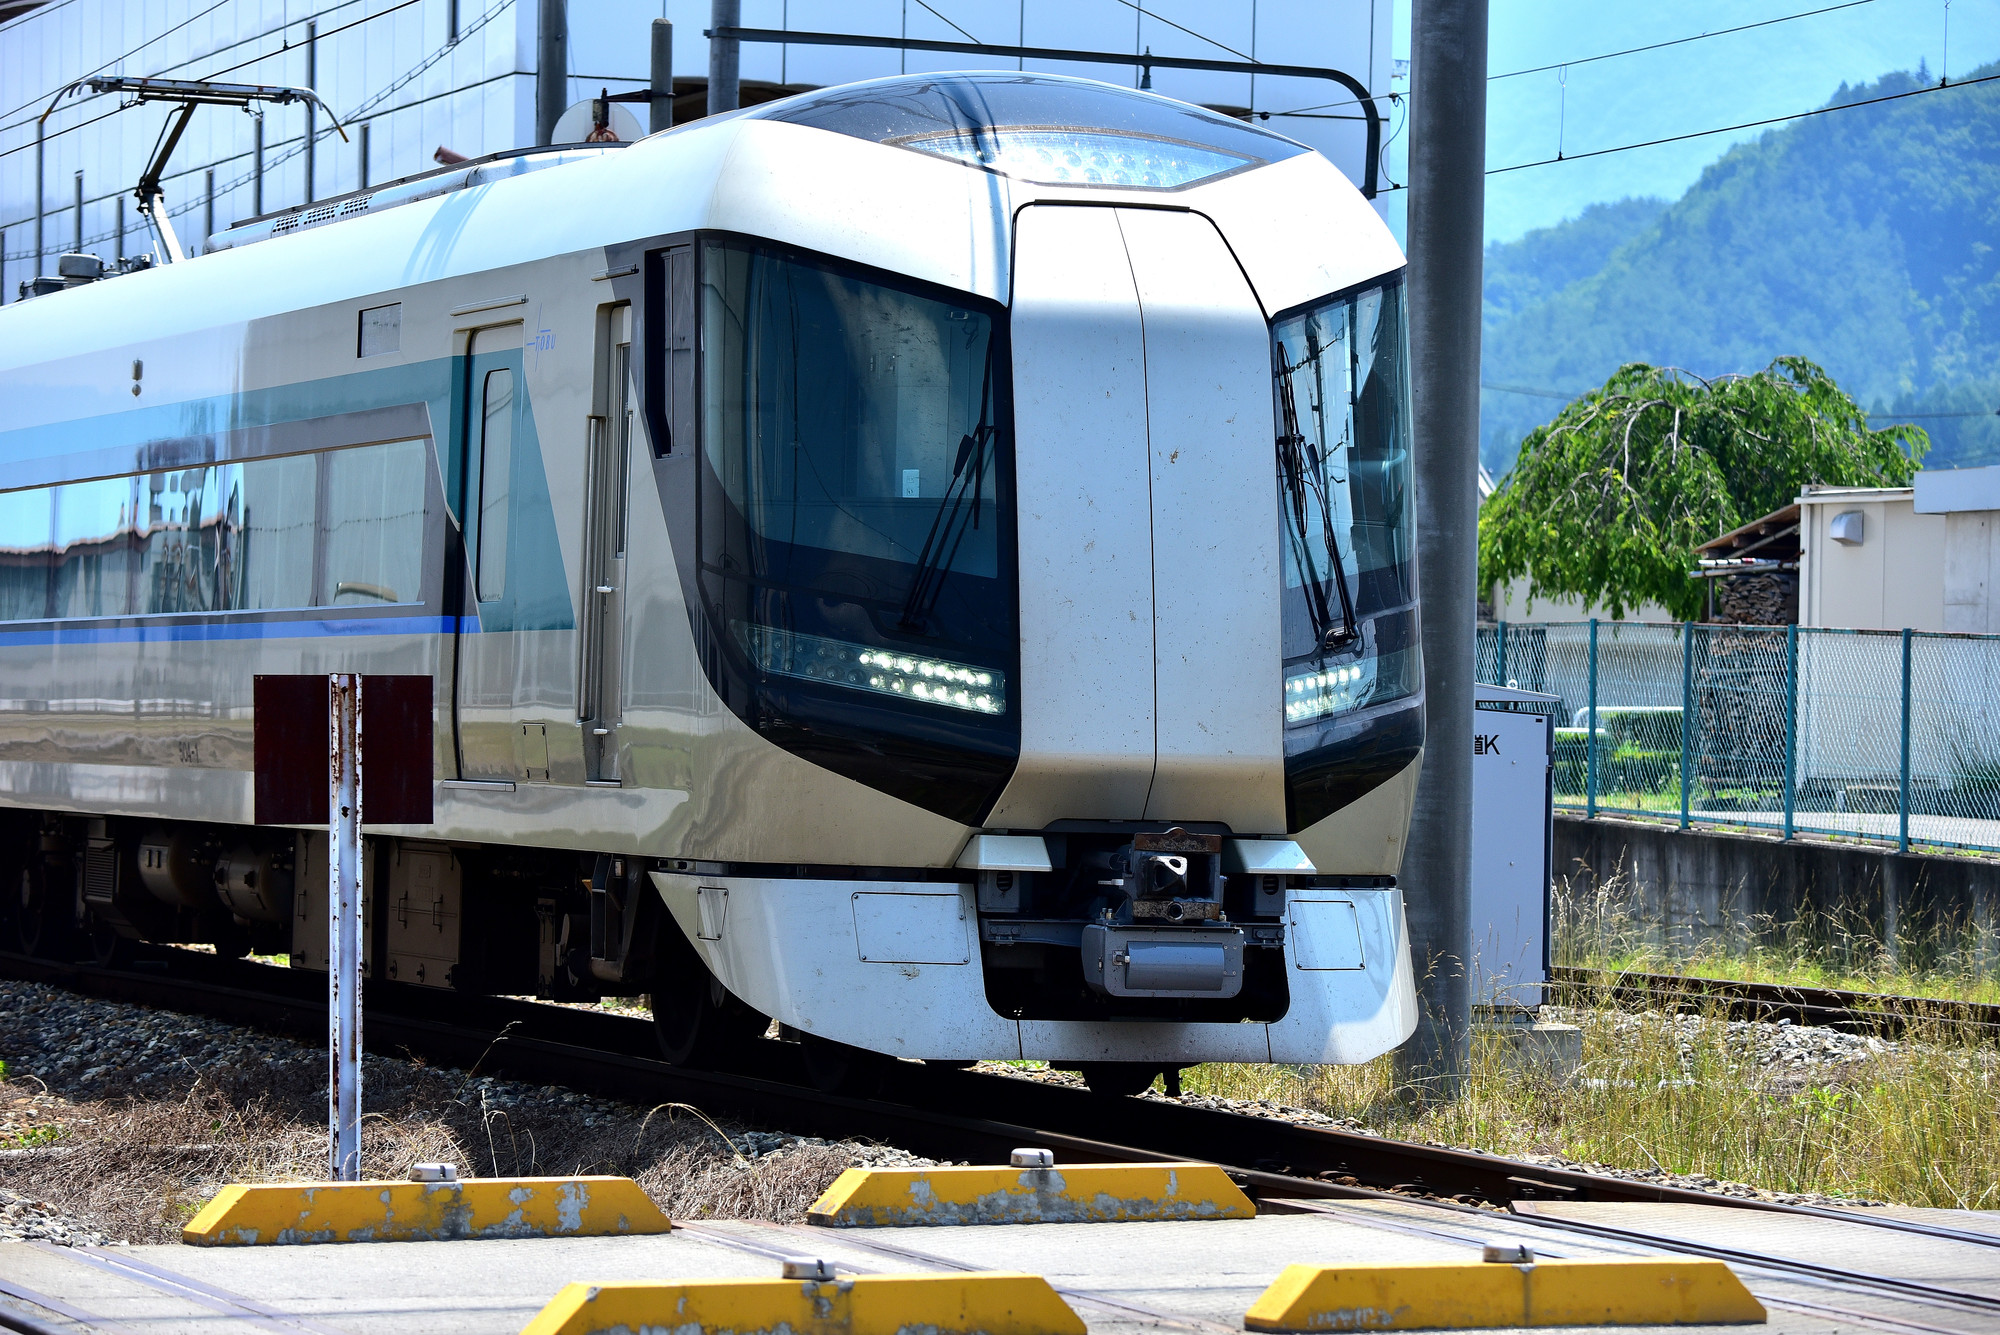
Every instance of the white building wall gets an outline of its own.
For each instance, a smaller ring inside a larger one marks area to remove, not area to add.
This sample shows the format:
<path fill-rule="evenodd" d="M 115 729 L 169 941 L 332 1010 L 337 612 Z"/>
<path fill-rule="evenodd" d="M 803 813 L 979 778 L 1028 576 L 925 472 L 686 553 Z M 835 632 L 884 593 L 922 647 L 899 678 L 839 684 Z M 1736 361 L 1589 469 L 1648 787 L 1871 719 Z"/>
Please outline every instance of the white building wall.
<path fill-rule="evenodd" d="M 1946 630 L 1944 581 L 1946 526 L 1943 516 L 1916 511 L 1912 489 L 1810 488 L 1801 497 L 1801 625 L 1817 627 L 1935 631 Z M 1855 511 L 1863 516 L 1863 540 L 1854 546 L 1833 540 L 1828 529 L 1835 517 Z"/>
<path fill-rule="evenodd" d="M 340 117 L 371 122 L 371 183 L 428 170 L 440 144 L 470 157 L 533 143 L 538 3 L 531 0 L 54 0 L 0 27 L 0 299 L 12 300 L 20 280 L 54 270 L 54 258 L 75 243 L 74 182 L 83 172 L 82 248 L 110 258 L 119 250 L 118 205 L 124 197 L 124 252 L 158 250 L 128 195 L 169 112 L 158 104 L 118 112 L 109 95 L 65 99 L 45 124 L 39 189 L 44 240 L 38 257 L 36 121 L 59 87 L 93 72 L 302 86 L 307 80 L 306 24 L 316 21 L 316 88 Z M 744 26 L 1018 44 L 1338 67 L 1383 96 L 1403 89 L 1390 78 L 1394 0 L 1328 6 L 1304 0 L 1164 0 L 1144 6 L 1158 19 L 1112 0 L 961 0 L 937 5 L 964 33 L 909 0 L 744 0 Z M 570 0 L 569 102 L 644 86 L 650 71 L 649 21 L 662 15 L 674 20 L 676 76 L 706 76 L 709 0 Z M 1348 94 L 1321 80 L 1157 70 L 1152 85 L 1166 96 L 1274 113 L 1264 124 L 1320 149 L 1356 181 L 1363 163 L 1361 121 Z M 209 107 L 196 112 L 165 179 L 170 214 L 185 245 L 196 246 L 205 223 L 207 171 L 215 172 L 214 224 L 220 229 L 255 213 L 253 120 L 238 110 Z M 740 67 L 746 80 L 822 85 L 909 71 L 1013 66 L 1016 62 L 956 55 L 788 45 L 744 45 Z M 304 201 L 304 110 L 267 106 L 263 208 L 268 212 Z M 359 136 L 343 144 L 320 118 L 312 197 L 337 195 L 360 185 Z M 1400 137 L 1407 103 L 1384 103 L 1385 183 L 1403 179 Z M 1129 66 L 1046 63 L 1037 68 L 1133 85 L 1139 76 Z"/>

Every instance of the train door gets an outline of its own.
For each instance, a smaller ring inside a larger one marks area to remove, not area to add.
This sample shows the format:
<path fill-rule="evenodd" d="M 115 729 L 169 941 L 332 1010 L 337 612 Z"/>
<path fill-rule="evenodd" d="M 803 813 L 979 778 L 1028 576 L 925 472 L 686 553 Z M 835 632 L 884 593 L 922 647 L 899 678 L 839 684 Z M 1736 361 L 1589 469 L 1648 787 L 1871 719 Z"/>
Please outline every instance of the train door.
<path fill-rule="evenodd" d="M 547 754 L 539 756 L 539 768 L 519 758 L 513 716 L 516 687 L 516 636 L 496 628 L 505 605 L 515 454 L 524 397 L 521 380 L 522 326 L 516 324 L 474 331 L 468 347 L 460 472 L 468 587 L 456 637 L 456 720 L 460 778 L 471 780 L 547 779 Z"/>
<path fill-rule="evenodd" d="M 583 732 L 586 783 L 619 782 L 617 731 L 620 714 L 620 676 L 632 429 L 630 382 L 631 307 L 622 305 L 600 310 L 593 408 L 589 424 L 578 716 Z"/>

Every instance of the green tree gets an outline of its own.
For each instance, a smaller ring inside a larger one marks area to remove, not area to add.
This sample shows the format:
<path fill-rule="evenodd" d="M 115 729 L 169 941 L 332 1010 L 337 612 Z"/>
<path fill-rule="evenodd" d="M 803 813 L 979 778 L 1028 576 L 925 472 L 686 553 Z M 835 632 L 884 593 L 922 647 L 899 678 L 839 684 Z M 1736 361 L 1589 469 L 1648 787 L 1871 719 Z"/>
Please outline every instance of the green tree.
<path fill-rule="evenodd" d="M 1529 578 L 1531 596 L 1572 596 L 1609 609 L 1615 618 L 1648 599 L 1689 620 L 1701 614 L 1701 582 L 1690 577 L 1697 545 L 1792 502 L 1806 485 L 1908 486 L 1929 443 L 1923 430 L 1906 424 L 1870 431 L 1865 414 L 1821 368 L 1800 357 L 1780 357 L 1760 373 L 1704 379 L 1676 369 L 1631 362 L 1526 437 L 1514 468 L 1483 505 L 1478 523 L 1482 583 Z"/>

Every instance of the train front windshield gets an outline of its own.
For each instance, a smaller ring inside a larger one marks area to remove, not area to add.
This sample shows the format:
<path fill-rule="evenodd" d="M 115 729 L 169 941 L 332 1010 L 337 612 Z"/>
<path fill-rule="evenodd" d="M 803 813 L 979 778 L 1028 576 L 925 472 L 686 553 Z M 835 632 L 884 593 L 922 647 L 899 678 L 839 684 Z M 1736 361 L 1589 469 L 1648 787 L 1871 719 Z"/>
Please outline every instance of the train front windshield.
<path fill-rule="evenodd" d="M 703 584 L 715 631 L 755 682 L 744 717 L 786 748 L 952 816 L 971 818 L 995 796 L 1018 750 L 1017 657 L 1003 328 L 998 311 L 797 252 L 712 240 L 701 247 L 703 453 L 709 482 L 703 504 Z"/>
<path fill-rule="evenodd" d="M 1400 278 L 1281 317 L 1272 329 L 1282 552 L 1283 702 L 1292 829 L 1304 828 L 1409 763 L 1421 748 L 1421 669 L 1415 580 L 1410 411 L 1403 286 Z"/>

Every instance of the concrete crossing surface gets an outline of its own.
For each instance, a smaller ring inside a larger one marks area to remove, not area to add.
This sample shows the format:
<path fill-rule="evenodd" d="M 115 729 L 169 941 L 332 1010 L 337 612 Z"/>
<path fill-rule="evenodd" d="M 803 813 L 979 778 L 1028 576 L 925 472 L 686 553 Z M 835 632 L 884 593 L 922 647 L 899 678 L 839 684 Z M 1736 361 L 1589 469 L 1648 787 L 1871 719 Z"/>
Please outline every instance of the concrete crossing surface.
<path fill-rule="evenodd" d="M 2000 1214 L 1899 1210 L 1894 1217 L 1950 1231 L 1922 1234 L 1842 1221 L 1694 1205 L 1545 1203 L 1528 1215 L 1372 1199 L 1352 1202 L 1264 1202 L 1257 1218 L 1150 1222 L 1021 1224 L 835 1229 L 741 1221 L 688 1221 L 660 1235 L 217 1248 L 178 1246 L 63 1248 L 41 1243 L 0 1243 L 0 1327 L 15 1312 L 60 1329 L 151 1335 L 260 1331 L 352 1335 L 420 1331 L 449 1335 L 515 1335 L 571 1281 L 777 1277 L 784 1258 L 818 1257 L 842 1275 L 1008 1270 L 1043 1275 L 1092 1332 L 1241 1332 L 1245 1312 L 1288 1265 L 1477 1261 L 1485 1246 L 1528 1247 L 1538 1259 L 1689 1254 L 1723 1257 L 1766 1308 L 1773 1333 L 1883 1330 L 1894 1335 L 2000 1332 Z"/>

